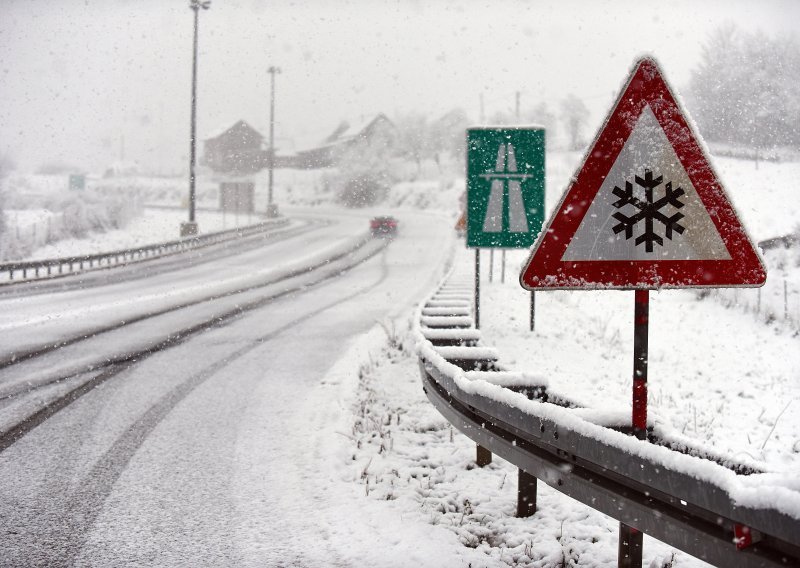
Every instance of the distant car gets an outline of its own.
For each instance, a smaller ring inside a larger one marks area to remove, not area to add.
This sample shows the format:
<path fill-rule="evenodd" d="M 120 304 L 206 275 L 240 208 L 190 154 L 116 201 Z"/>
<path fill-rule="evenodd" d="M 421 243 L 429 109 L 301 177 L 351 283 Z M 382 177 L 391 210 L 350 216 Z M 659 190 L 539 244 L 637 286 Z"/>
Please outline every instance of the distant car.
<path fill-rule="evenodd" d="M 398 220 L 390 216 L 381 216 L 373 218 L 370 222 L 370 228 L 372 235 L 376 237 L 389 236 L 394 236 L 397 232 Z"/>

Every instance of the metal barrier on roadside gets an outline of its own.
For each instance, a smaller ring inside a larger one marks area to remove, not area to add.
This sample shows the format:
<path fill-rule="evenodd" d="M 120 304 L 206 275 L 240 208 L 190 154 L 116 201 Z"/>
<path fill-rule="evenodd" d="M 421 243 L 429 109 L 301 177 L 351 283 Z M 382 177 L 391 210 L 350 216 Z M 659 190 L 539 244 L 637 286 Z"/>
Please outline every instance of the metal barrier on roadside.
<path fill-rule="evenodd" d="M 519 467 L 517 517 L 529 517 L 536 513 L 538 480 L 635 529 L 717 566 L 771 567 L 800 565 L 800 519 L 794 518 L 800 504 L 800 491 L 774 480 L 775 474 L 762 471 L 757 463 L 736 462 L 707 448 L 691 447 L 683 440 L 674 440 L 649 427 L 647 441 L 631 436 L 630 428 L 607 422 L 609 418 L 589 408 L 583 408 L 547 388 L 546 379 L 508 371 L 498 360 L 497 351 L 482 344 L 479 330 L 465 325 L 465 312 L 472 303 L 466 292 L 461 300 L 445 284 L 419 309 L 417 323 L 419 361 L 424 392 L 442 415 L 477 444 L 476 461 L 479 466 L 490 464 L 494 453 Z M 756 505 L 745 497 L 757 486 L 781 497 Z M 629 558 L 624 558 L 621 537 L 619 566 L 631 566 Z"/>
<path fill-rule="evenodd" d="M 112 266 L 120 266 L 147 259 L 162 257 L 254 235 L 288 225 L 289 219 L 282 218 L 268 220 L 252 225 L 194 236 L 167 242 L 148 245 L 131 249 L 119 250 L 95 254 L 20 262 L 0 263 L 0 273 L 8 276 L 6 283 L 42 279 L 67 274 L 72 274 Z"/>

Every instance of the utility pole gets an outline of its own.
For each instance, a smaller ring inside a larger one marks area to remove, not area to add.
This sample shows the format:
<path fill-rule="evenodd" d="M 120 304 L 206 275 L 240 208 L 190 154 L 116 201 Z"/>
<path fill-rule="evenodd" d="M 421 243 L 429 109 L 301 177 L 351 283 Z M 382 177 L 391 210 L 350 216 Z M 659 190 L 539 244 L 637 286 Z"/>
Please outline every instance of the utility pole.
<path fill-rule="evenodd" d="M 192 236 L 198 234 L 198 227 L 195 218 L 195 207 L 196 203 L 195 182 L 196 148 L 196 113 L 197 69 L 199 12 L 200 8 L 207 10 L 210 6 L 210 0 L 190 0 L 189 7 L 194 13 L 193 53 L 192 66 L 191 107 L 190 132 L 190 154 L 189 177 L 189 221 L 181 224 L 180 233 L 181 237 Z"/>
<path fill-rule="evenodd" d="M 530 311 L 529 309 L 530 317 L 530 331 L 535 331 L 535 292 L 531 290 L 530 295 Z M 518 125 L 520 121 L 520 105 L 521 95 L 520 91 L 516 91 L 515 96 L 515 114 Z"/>
<path fill-rule="evenodd" d="M 269 137 L 268 172 L 268 192 L 267 209 L 266 213 L 269 218 L 278 217 L 278 210 L 277 206 L 273 201 L 273 190 L 274 168 L 275 153 L 274 144 L 274 114 L 275 92 L 275 75 L 281 73 L 280 67 L 270 66 L 267 71 L 271 76 L 270 120 Z"/>

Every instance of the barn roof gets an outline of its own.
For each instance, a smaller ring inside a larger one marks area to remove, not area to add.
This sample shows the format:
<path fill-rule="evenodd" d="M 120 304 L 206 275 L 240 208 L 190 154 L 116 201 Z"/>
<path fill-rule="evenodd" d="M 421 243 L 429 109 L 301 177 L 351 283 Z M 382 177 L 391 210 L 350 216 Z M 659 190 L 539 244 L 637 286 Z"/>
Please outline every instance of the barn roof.
<path fill-rule="evenodd" d="M 204 140 L 213 140 L 218 138 L 222 138 L 229 134 L 243 130 L 248 130 L 255 134 L 259 138 L 263 140 L 264 136 L 245 121 L 240 119 L 231 126 L 219 128 L 211 132 Z"/>

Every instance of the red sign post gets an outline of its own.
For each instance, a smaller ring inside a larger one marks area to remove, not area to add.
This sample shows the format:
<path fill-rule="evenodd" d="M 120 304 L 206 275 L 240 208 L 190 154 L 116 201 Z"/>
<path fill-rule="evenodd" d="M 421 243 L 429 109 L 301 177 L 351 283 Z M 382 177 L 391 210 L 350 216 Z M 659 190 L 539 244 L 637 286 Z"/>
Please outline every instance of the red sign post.
<path fill-rule="evenodd" d="M 740 222 L 691 125 L 652 57 L 637 61 L 619 97 L 554 212 L 543 229 L 520 276 L 520 284 L 528 290 L 557 289 L 635 289 L 634 350 L 632 412 L 632 429 L 638 438 L 647 439 L 647 384 L 649 289 L 705 287 L 756 287 L 764 284 L 767 271 Z M 641 533 L 622 524 L 620 535 L 620 565 L 641 566 Z"/>

